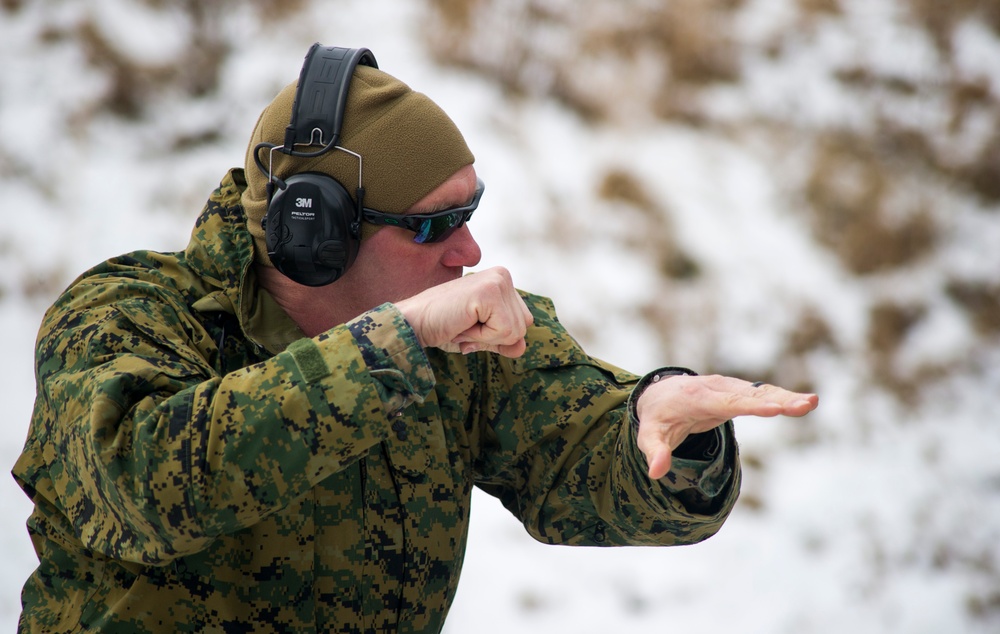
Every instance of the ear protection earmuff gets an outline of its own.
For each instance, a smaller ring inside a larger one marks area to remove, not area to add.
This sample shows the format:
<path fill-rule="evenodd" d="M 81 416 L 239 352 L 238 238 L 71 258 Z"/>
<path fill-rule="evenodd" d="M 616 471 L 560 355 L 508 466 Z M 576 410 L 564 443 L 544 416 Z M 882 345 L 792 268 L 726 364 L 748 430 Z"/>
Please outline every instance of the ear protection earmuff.
<path fill-rule="evenodd" d="M 360 243 L 360 227 L 364 193 L 362 182 L 362 156 L 338 145 L 348 90 L 355 67 L 360 64 L 377 68 L 376 60 L 370 50 L 325 47 L 316 42 L 307 54 L 300 74 L 290 122 L 287 126 L 283 146 L 263 142 L 254 148 L 254 159 L 259 169 L 267 176 L 268 208 L 262 223 L 269 257 L 276 269 L 297 283 L 310 286 L 322 286 L 338 280 L 355 261 Z M 271 169 L 271 155 L 275 150 L 294 157 L 313 158 L 333 150 L 343 151 L 358 158 L 358 185 L 354 201 L 345 187 L 329 175 L 312 172 L 298 173 L 283 180 L 275 177 Z M 264 166 L 259 156 L 261 148 L 269 151 L 268 166 Z M 319 146 L 319 150 L 308 152 L 296 149 L 305 146 Z"/>

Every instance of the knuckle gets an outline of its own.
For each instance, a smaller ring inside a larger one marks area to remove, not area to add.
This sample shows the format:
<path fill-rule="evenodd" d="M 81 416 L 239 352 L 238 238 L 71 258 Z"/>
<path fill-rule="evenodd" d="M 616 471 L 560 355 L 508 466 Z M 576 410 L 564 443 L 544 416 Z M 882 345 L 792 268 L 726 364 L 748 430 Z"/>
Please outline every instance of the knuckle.
<path fill-rule="evenodd" d="M 506 289 L 512 287 L 513 284 L 511 275 L 508 269 L 498 266 L 491 269 L 491 281 L 496 289 Z"/>
<path fill-rule="evenodd" d="M 502 324 L 497 328 L 495 330 L 495 334 L 498 340 L 504 342 L 508 342 L 512 337 L 513 329 L 507 324 Z"/>

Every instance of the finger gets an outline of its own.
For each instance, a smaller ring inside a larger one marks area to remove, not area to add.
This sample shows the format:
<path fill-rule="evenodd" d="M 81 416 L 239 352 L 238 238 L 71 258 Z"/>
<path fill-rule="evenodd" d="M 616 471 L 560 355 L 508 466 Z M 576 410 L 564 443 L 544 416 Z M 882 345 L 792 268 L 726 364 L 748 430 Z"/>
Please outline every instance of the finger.
<path fill-rule="evenodd" d="M 484 351 L 489 352 L 496 352 L 496 346 L 493 346 L 477 342 L 467 342 L 465 343 L 459 344 L 459 350 L 462 354 L 466 355 Z"/>
<path fill-rule="evenodd" d="M 771 417 L 780 415 L 793 416 L 801 416 L 816 408 L 818 404 L 817 394 L 793 392 L 777 386 L 760 382 L 753 383 L 732 377 L 714 375 L 707 377 L 703 386 L 707 391 L 706 396 L 712 396 L 720 411 L 728 418 L 743 416 Z"/>
<path fill-rule="evenodd" d="M 525 329 L 533 324 L 534 319 L 526 303 L 512 283 L 508 272 L 502 278 L 506 283 L 499 289 L 501 293 L 500 302 L 503 311 L 506 311 L 505 316 L 509 317 L 512 323 L 516 323 L 520 329 Z"/>
<path fill-rule="evenodd" d="M 526 334 L 528 328 L 532 326 L 534 322 L 534 317 L 521 296 L 515 291 L 513 291 L 513 298 L 520 315 L 521 319 L 518 329 L 520 336 L 514 343 L 507 345 L 500 346 L 498 352 L 504 356 L 511 358 L 517 358 L 521 356 L 525 353 L 527 346 Z"/>
<path fill-rule="evenodd" d="M 498 318 L 491 318 L 490 322 L 477 324 L 463 332 L 453 339 L 453 343 L 478 343 L 487 346 L 495 346 L 516 345 L 524 340 L 526 329 L 518 324 L 511 324 Z"/>
<path fill-rule="evenodd" d="M 531 313 L 523 299 L 511 285 L 505 295 L 503 305 L 505 312 L 504 317 L 508 319 L 513 334 L 519 339 L 523 339 L 528 327 L 533 324 L 533 317 Z"/>
<path fill-rule="evenodd" d="M 527 330 L 527 326 L 524 314 L 519 307 L 511 305 L 509 301 L 505 301 L 489 312 L 480 314 L 480 321 L 456 337 L 456 341 L 468 341 L 479 342 L 494 345 L 516 345 L 523 340 Z"/>
<path fill-rule="evenodd" d="M 819 397 L 815 394 L 807 394 L 787 405 L 782 413 L 787 416 L 800 417 L 816 409 L 819 403 Z"/>
<path fill-rule="evenodd" d="M 749 396 L 777 403 L 782 407 L 780 414 L 788 416 L 802 416 L 813 410 L 818 406 L 819 398 L 816 393 L 803 393 L 790 391 L 780 387 L 760 382 L 751 383 Z"/>
<path fill-rule="evenodd" d="M 723 392 L 717 394 L 717 407 L 710 409 L 716 412 L 718 418 L 725 420 L 740 416 L 773 417 L 782 414 L 785 408 L 783 404 L 775 401 L 765 396 L 748 395 L 734 392 Z"/>
<path fill-rule="evenodd" d="M 513 358 L 521 356 L 526 349 L 526 326 L 516 319 L 512 322 L 508 319 L 504 319 L 497 315 L 493 315 L 487 323 L 477 324 L 454 338 L 451 343 L 458 345 L 464 354 L 482 351 L 489 351 Z"/>
<path fill-rule="evenodd" d="M 458 344 L 457 350 L 463 354 L 468 354 L 485 351 L 494 353 L 511 358 L 517 358 L 523 355 L 526 349 L 526 341 L 522 339 L 515 343 L 510 345 L 487 344 L 479 342 L 467 342 Z"/>
<path fill-rule="evenodd" d="M 497 346 L 497 353 L 509 358 L 517 358 L 523 355 L 526 350 L 526 342 L 523 338 L 513 344 Z"/>

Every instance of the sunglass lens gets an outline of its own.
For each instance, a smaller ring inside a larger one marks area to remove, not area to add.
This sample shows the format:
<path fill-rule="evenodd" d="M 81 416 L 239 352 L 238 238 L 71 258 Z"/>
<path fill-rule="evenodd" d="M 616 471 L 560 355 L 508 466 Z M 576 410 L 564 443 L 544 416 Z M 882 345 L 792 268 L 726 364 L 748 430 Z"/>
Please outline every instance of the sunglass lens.
<path fill-rule="evenodd" d="M 424 219 L 421 223 L 414 238 L 414 242 L 421 243 L 427 243 L 440 242 L 448 237 L 461 225 L 462 213 L 452 213 L 433 218 Z"/>
<path fill-rule="evenodd" d="M 422 244 L 427 242 L 432 228 L 432 222 L 429 220 L 423 220 L 420 225 L 419 228 L 414 237 L 414 242 Z"/>

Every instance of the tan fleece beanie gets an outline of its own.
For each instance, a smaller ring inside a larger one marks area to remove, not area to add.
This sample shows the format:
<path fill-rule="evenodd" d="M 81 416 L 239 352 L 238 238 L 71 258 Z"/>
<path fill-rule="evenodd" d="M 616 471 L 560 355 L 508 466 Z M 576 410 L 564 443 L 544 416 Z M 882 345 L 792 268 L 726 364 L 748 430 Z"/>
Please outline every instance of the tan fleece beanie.
<path fill-rule="evenodd" d="M 412 90 L 404 83 L 375 68 L 359 65 L 355 70 L 348 94 L 339 145 L 361 155 L 365 193 L 364 206 L 388 213 L 403 213 L 465 165 L 473 163 L 474 157 L 454 122 L 427 96 Z M 256 262 L 271 266 L 261 222 L 267 211 L 266 183 L 269 178 L 258 169 L 252 153 L 259 142 L 281 145 L 291 116 L 296 89 L 294 82 L 282 90 L 260 115 L 247 149 L 245 170 L 248 186 L 241 198 L 248 218 L 248 228 L 254 239 Z M 358 159 L 337 149 L 316 158 L 291 157 L 276 150 L 272 155 L 274 176 L 283 179 L 300 172 L 321 172 L 331 176 L 347 189 L 353 200 L 358 182 Z M 370 235 L 378 228 L 362 222 L 362 239 Z M 266 167 L 269 161 L 266 150 L 262 150 L 260 157 Z M 313 151 L 319 148 L 299 147 L 300 151 Z"/>

